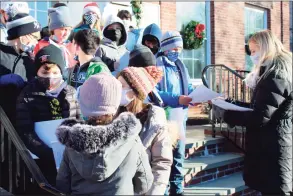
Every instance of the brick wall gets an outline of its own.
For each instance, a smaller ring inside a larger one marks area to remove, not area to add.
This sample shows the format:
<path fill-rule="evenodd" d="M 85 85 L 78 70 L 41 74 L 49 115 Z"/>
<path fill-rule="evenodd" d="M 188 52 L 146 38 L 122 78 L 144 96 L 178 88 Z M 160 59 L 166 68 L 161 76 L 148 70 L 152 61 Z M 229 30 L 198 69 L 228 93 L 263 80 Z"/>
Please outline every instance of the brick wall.
<path fill-rule="evenodd" d="M 176 2 L 165 2 L 161 1 L 160 3 L 160 7 L 161 23 L 161 27 L 163 34 L 165 31 L 172 30 L 176 30 Z"/>
<path fill-rule="evenodd" d="M 212 64 L 224 64 L 229 67 L 236 68 L 244 67 L 245 63 L 244 38 L 244 2 L 211 2 L 212 6 L 211 21 L 212 34 L 211 38 L 212 46 Z"/>
<path fill-rule="evenodd" d="M 283 33 L 283 44 L 285 45 L 286 49 L 290 50 L 290 8 L 289 3 L 291 2 L 287 2 L 283 1 L 282 3 L 283 7 L 282 11 L 283 13 L 283 29 L 282 27 Z"/>

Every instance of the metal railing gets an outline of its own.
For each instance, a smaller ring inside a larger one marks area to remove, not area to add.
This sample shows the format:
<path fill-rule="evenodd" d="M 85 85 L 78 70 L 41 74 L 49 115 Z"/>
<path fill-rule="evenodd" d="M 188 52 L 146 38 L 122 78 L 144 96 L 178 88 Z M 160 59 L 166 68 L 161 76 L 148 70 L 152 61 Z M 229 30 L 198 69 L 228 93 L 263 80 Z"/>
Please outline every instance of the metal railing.
<path fill-rule="evenodd" d="M 250 105 L 250 102 L 252 94 L 252 90 L 244 84 L 243 80 L 244 80 L 249 71 L 241 70 L 234 70 L 222 64 L 213 64 L 205 67 L 202 72 L 202 81 L 204 85 L 214 91 L 222 94 L 227 102 L 233 103 L 242 106 L 246 106 Z M 216 125 L 219 125 L 219 129 L 223 136 L 231 142 L 237 148 L 244 153 L 245 127 L 234 127 L 232 128 L 224 124 L 223 119 L 214 116 L 213 110 L 211 110 L 209 116 L 213 134 L 212 135 L 214 138 L 216 135 Z M 237 144 L 237 134 L 239 131 L 241 134 L 241 145 Z M 223 130 L 225 126 L 225 131 Z"/>
<path fill-rule="evenodd" d="M 26 147 L 21 139 L 4 111 L 0 105 L 0 173 L 0 187 L 3 187 L 11 193 L 22 194 L 33 194 L 31 189 L 35 189 L 39 187 L 44 190 L 48 193 L 55 195 L 61 196 L 65 195 L 49 184 L 35 161 L 31 156 L 29 151 Z"/>

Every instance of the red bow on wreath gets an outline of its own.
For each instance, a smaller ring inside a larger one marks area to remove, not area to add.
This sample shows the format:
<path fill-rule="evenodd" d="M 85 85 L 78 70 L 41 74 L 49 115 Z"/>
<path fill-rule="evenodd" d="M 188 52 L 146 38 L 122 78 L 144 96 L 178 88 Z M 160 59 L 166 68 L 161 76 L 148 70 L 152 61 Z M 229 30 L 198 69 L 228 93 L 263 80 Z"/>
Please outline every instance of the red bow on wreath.
<path fill-rule="evenodd" d="M 194 30 L 197 38 L 203 38 L 202 34 L 201 36 L 202 33 L 205 29 L 205 25 L 203 24 L 198 24 L 195 28 Z"/>

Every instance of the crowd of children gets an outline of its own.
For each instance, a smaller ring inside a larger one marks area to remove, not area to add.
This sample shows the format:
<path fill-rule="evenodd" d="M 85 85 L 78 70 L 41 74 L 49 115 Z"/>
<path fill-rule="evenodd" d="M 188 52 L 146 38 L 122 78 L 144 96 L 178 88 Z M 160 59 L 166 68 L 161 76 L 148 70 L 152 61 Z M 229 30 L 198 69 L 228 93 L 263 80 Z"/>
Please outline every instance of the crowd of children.
<path fill-rule="evenodd" d="M 39 23 L 30 15 L 27 2 L 1 2 L 0 76 L 0 104 L 28 149 L 40 159 L 36 161 L 49 183 L 65 194 L 75 195 L 184 195 L 182 169 L 185 156 L 185 133 L 188 107 L 192 99 L 188 96 L 193 90 L 187 68 L 179 58 L 184 45 L 180 32 L 168 31 L 162 35 L 161 29 L 155 24 L 151 24 L 144 29 L 134 29 L 130 26 L 131 14 L 125 10 L 110 15 L 106 20 L 105 25 L 101 23 L 101 13 L 96 3 L 87 3 L 83 9 L 82 20 L 75 28 L 71 19 L 69 8 L 63 3 L 58 3 L 48 10 L 48 26 L 42 29 Z M 244 180 L 247 185 L 265 194 L 272 193 L 276 195 L 292 192 L 292 54 L 286 51 L 280 41 L 269 31 L 262 31 L 253 35 L 248 42 L 255 68 L 245 81 L 254 91 L 252 102 L 252 113 L 247 117 L 246 148 L 247 153 L 244 162 Z M 65 147 L 61 164 L 57 172 L 52 149 L 41 140 L 34 129 L 36 122 L 64 119 L 56 131 L 57 138 Z M 182 108 L 183 121 L 168 121 L 167 108 Z"/>
<path fill-rule="evenodd" d="M 182 184 L 183 180 L 182 167 L 184 156 L 184 141 L 179 141 L 179 125 L 175 122 L 168 122 L 164 107 L 187 107 L 191 100 L 186 96 L 192 89 L 187 71 L 183 63 L 177 57 L 183 46 L 182 38 L 178 32 L 168 31 L 162 38 L 162 32 L 156 24 L 151 24 L 143 30 L 136 31 L 130 25 L 131 15 L 126 9 L 109 16 L 101 29 L 101 13 L 96 3 L 89 3 L 84 7 L 82 21 L 74 28 L 69 9 L 64 3 L 58 3 L 48 10 L 48 26 L 42 29 L 39 23 L 27 13 L 19 11 L 12 14 L 6 8 L 1 11 L 9 16 L 2 15 L 1 19 L 7 19 L 3 24 L 7 39 L 0 44 L 1 59 L 0 64 L 0 90 L 10 87 L 10 95 L 17 98 L 1 100 L 1 106 L 7 104 L 14 105 L 15 110 L 10 116 L 18 133 L 28 149 L 39 158 L 37 162 L 48 181 L 62 192 L 72 194 L 120 194 L 177 195 L 183 194 Z M 66 146 L 62 162 L 57 174 L 52 149 L 39 138 L 34 129 L 34 123 L 67 118 L 56 131 L 59 141 Z"/>

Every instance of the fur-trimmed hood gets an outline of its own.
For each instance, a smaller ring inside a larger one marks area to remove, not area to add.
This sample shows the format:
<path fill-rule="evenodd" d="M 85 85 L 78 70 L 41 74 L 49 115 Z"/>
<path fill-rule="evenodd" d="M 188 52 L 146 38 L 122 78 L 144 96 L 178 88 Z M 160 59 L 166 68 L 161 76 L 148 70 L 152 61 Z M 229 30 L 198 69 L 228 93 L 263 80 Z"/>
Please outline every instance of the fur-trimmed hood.
<path fill-rule="evenodd" d="M 138 135 L 141 129 L 140 121 L 131 113 L 126 112 L 119 115 L 111 124 L 94 126 L 86 124 L 84 121 L 71 120 L 67 120 L 62 123 L 57 130 L 56 133 L 58 140 L 67 147 L 66 149 L 73 164 L 83 178 L 99 181 L 103 181 L 113 174 L 125 158 L 134 145 L 139 136 Z"/>

